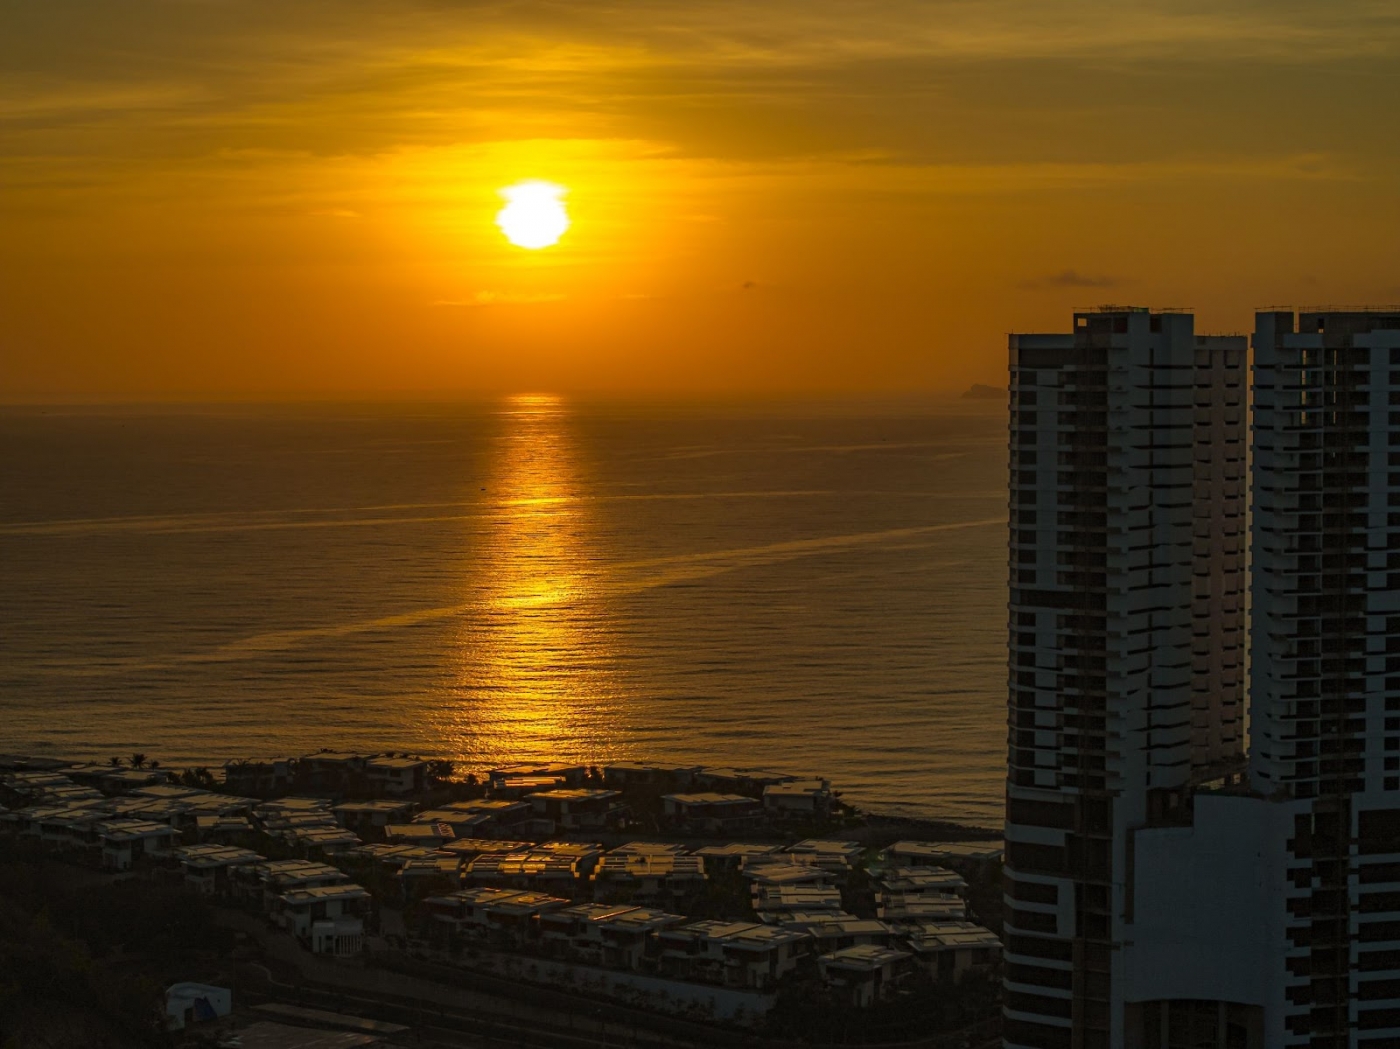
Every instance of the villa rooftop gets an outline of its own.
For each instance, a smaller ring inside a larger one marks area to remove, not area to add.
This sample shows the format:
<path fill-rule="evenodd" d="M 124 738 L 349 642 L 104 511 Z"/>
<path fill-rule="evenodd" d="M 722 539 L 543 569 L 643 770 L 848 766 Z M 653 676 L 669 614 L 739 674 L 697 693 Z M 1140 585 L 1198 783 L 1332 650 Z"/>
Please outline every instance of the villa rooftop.
<path fill-rule="evenodd" d="M 845 948 L 821 956 L 821 961 L 828 966 L 859 971 L 873 971 L 891 963 L 895 963 L 911 958 L 909 953 L 874 944 L 862 944 Z"/>
<path fill-rule="evenodd" d="M 370 894 L 361 886 L 352 882 L 342 884 L 318 886 L 291 889 L 281 894 L 280 898 L 286 903 L 293 905 L 310 904 L 335 900 L 348 900 L 369 898 Z"/>

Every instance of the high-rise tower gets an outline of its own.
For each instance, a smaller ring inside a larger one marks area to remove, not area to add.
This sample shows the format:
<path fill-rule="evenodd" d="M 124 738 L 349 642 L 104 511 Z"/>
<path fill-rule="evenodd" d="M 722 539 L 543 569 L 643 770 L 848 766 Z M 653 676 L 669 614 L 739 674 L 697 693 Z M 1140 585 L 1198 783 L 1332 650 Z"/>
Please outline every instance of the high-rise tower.
<path fill-rule="evenodd" d="M 1400 1046 L 1400 311 L 1355 311 L 1261 314 L 1256 317 L 1250 784 L 1268 802 L 1283 836 L 1269 860 L 1287 872 L 1283 894 L 1272 902 L 1270 918 L 1279 925 L 1280 955 L 1271 961 L 1277 991 L 1271 995 L 1270 1045 L 1322 1048 Z"/>
<path fill-rule="evenodd" d="M 1072 334 L 1011 336 L 1009 752 L 1006 831 L 1005 1039 L 1007 1047 L 1101 1049 L 1124 1045 L 1125 987 L 1131 982 L 1124 951 L 1132 918 L 1136 830 L 1178 820 L 1197 779 L 1218 773 L 1241 753 L 1246 342 L 1242 337 L 1197 338 L 1190 314 L 1107 308 L 1075 315 Z"/>

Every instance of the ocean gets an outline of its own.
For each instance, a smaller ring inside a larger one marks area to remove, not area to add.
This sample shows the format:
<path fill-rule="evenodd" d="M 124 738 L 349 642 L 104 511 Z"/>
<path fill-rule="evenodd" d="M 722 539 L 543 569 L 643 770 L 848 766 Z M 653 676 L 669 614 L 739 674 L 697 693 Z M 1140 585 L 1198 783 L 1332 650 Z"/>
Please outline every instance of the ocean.
<path fill-rule="evenodd" d="M 753 766 L 829 777 L 846 800 L 875 811 L 1001 825 L 1005 754 L 1005 409 L 997 402 L 638 405 L 526 395 L 467 405 L 0 409 L 0 750 L 101 759 L 140 751 L 171 766 L 303 753 L 323 747 L 402 751 L 452 758 L 471 770 L 523 759 L 635 760 Z"/>

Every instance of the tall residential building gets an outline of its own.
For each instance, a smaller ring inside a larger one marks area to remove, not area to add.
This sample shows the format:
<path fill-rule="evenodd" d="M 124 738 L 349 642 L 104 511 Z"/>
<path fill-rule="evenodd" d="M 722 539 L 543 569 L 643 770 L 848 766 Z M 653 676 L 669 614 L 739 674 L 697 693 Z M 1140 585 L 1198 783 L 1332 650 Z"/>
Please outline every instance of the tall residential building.
<path fill-rule="evenodd" d="M 1162 1007 L 1126 1008 L 1142 994 L 1130 961 L 1135 902 L 1135 838 L 1142 829 L 1182 823 L 1196 782 L 1227 770 L 1240 757 L 1243 682 L 1246 344 L 1242 337 L 1197 338 L 1191 315 L 1113 308 L 1076 314 L 1072 334 L 1011 336 L 1009 757 L 1006 824 L 1005 1039 L 1008 1048 L 1105 1049 L 1129 1044 L 1128 1026 L 1161 1025 Z"/>
<path fill-rule="evenodd" d="M 1283 888 L 1268 915 L 1280 951 L 1270 965 L 1265 1034 L 1268 1046 L 1375 1047 L 1400 1045 L 1400 311 L 1301 312 L 1265 312 L 1256 317 L 1250 785 L 1273 813 L 1266 821 L 1280 829 L 1268 861 L 1283 868 Z"/>
<path fill-rule="evenodd" d="M 1196 340 L 1192 407 L 1178 397 L 1190 319 L 1115 312 L 1076 316 L 1076 336 L 1013 336 L 1011 718 L 1007 835 L 1006 1045 L 1020 1047 L 1125 1047 L 1149 1049 L 1378 1049 L 1400 1045 L 1400 311 L 1261 313 L 1256 317 L 1249 638 L 1251 742 L 1247 777 L 1240 774 L 1241 583 L 1243 350 L 1238 340 Z M 1093 447 L 1105 466 L 1099 517 L 1078 517 L 1099 487 L 1070 467 Z M 1102 384 L 1106 414 L 1087 414 L 1078 407 L 1091 374 Z M 1103 565 L 1095 579 L 1066 570 L 1088 549 Z M 1192 445 L 1189 493 L 1179 469 L 1186 432 Z"/>

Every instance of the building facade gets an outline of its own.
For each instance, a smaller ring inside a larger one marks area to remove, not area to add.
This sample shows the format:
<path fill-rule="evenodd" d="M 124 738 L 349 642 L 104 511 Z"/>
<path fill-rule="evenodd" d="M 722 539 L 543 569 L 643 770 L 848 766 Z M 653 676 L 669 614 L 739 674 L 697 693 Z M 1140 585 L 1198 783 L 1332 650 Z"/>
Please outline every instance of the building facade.
<path fill-rule="evenodd" d="M 1280 926 L 1282 954 L 1274 962 L 1279 1013 L 1270 1017 L 1270 1045 L 1373 1047 L 1400 1045 L 1400 315 L 1400 311 L 1262 312 L 1256 317 L 1253 587 L 1250 785 L 1278 811 L 1282 835 L 1270 859 L 1286 869 L 1285 893 L 1272 909 Z"/>
<path fill-rule="evenodd" d="M 1182 413 L 1171 373 L 1183 366 L 1189 319 L 1109 311 L 1076 317 L 1075 335 L 1012 337 L 1011 710 L 1007 824 L 1006 1046 L 1142 1046 L 1148 1049 L 1373 1049 L 1400 1044 L 1400 311 L 1261 312 L 1255 328 L 1251 523 L 1245 535 L 1243 349 L 1238 339 L 1196 340 L 1189 412 Z M 1058 468 L 1096 442 L 1106 467 L 1102 517 L 1085 517 L 1073 469 L 1050 477 L 1042 457 L 1053 447 Z M 1248 628 L 1250 741 L 1247 774 L 1243 772 L 1245 539 L 1253 610 Z M 1095 579 L 1062 574 L 1102 527 L 1102 611 Z M 1106 360 L 1105 424 L 1079 410 L 1085 376 Z M 1102 617 L 1103 661 L 1086 680 L 1083 655 L 1097 635 L 1055 636 L 1066 625 L 1096 627 Z M 1192 435 L 1189 498 L 1176 472 L 1185 430 Z M 1080 525 L 1080 536 L 1048 535 L 1047 509 Z M 1103 722 L 1103 754 L 1084 747 L 1097 718 Z M 1191 553 L 1183 559 L 1178 542 L 1184 507 Z M 1181 623 L 1189 672 L 1182 676 Z M 1133 557 L 1150 535 L 1149 558 Z"/>
<path fill-rule="evenodd" d="M 1011 336 L 1009 750 L 1006 829 L 1005 1034 L 1007 1046 L 1100 1049 L 1124 1044 L 1125 945 L 1133 907 L 1131 838 L 1136 829 L 1177 819 L 1195 781 L 1228 765 L 1240 752 L 1244 578 L 1243 562 L 1246 345 L 1242 337 L 1197 338 L 1190 314 L 1109 309 L 1075 314 L 1071 334 Z"/>

